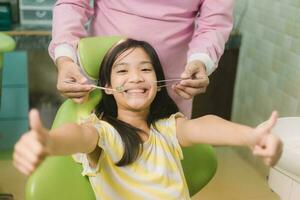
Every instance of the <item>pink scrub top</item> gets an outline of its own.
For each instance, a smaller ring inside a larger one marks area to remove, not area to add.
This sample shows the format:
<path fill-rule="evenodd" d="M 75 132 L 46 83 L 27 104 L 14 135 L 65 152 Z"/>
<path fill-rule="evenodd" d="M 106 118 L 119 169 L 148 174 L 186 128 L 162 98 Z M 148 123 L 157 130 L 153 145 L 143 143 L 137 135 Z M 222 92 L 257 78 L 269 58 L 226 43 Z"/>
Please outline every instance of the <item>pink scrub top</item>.
<path fill-rule="evenodd" d="M 53 11 L 53 21 L 52 40 L 49 46 L 49 50 L 50 56 L 54 59 L 55 48 L 63 44 L 67 44 L 75 53 L 77 44 L 79 39 L 87 36 L 106 35 L 120 35 L 149 42 L 156 50 L 161 60 L 166 78 L 178 78 L 184 70 L 187 61 L 197 57 L 206 64 L 208 76 L 215 69 L 220 58 L 224 51 L 224 46 L 229 36 L 232 26 L 233 0 L 94 0 L 94 6 L 90 6 L 89 0 L 58 0 L 55 5 Z M 185 100 L 173 92 L 171 88 L 168 88 L 168 92 L 177 104 L 180 110 L 187 116 L 191 116 L 192 100 Z M 90 29 L 87 32 L 83 25 L 92 17 Z"/>

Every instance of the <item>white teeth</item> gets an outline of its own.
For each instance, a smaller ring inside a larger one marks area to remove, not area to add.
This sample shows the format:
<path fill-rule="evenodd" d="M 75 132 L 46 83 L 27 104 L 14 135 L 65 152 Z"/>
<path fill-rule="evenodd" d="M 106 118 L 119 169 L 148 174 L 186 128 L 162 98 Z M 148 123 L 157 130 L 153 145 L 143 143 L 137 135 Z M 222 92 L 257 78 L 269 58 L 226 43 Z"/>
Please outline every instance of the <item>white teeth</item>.
<path fill-rule="evenodd" d="M 143 89 L 130 89 L 125 92 L 129 93 L 143 93 L 147 90 Z"/>

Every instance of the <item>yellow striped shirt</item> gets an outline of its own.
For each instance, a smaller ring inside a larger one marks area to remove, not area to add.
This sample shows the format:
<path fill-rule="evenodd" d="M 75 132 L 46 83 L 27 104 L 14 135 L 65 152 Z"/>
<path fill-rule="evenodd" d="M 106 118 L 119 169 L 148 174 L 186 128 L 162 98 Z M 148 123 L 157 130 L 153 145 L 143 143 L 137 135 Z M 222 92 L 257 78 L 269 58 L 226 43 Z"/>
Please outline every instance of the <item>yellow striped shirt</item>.
<path fill-rule="evenodd" d="M 180 161 L 183 157 L 182 151 L 176 136 L 176 117 L 182 117 L 182 113 L 177 113 L 168 118 L 159 120 L 155 124 L 156 129 L 151 125 L 150 132 L 148 140 L 143 143 L 143 151 L 137 159 L 132 164 L 120 167 L 114 165 L 119 161 L 123 155 L 124 150 L 121 138 L 117 131 L 108 123 L 99 119 L 93 114 L 89 117 L 88 121 L 93 123 L 99 134 L 99 140 L 98 144 L 102 151 L 96 168 L 90 167 L 85 154 L 77 155 L 77 161 L 81 162 L 83 166 L 83 174 L 88 176 L 94 191 L 97 199 L 105 200 L 138 199 L 148 199 L 154 200 L 158 199 L 169 200 L 190 199 L 188 189 Z"/>

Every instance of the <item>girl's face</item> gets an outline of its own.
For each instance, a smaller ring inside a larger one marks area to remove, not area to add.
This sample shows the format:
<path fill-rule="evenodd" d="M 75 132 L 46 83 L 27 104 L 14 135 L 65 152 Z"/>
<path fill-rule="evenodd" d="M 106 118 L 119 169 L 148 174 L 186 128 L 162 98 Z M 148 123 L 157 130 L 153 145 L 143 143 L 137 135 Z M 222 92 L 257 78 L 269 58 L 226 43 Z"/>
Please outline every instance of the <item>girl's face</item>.
<path fill-rule="evenodd" d="M 107 87 L 112 88 L 123 87 L 125 92 L 114 92 L 106 91 L 106 93 L 113 95 L 117 103 L 118 109 L 124 109 L 128 110 L 137 111 L 149 110 L 150 106 L 156 95 L 157 91 L 157 85 L 155 81 L 157 80 L 155 72 L 150 59 L 146 52 L 141 48 L 137 48 L 133 49 L 130 49 L 122 53 L 114 63 L 112 67 L 111 76 L 111 85 L 107 85 Z"/>

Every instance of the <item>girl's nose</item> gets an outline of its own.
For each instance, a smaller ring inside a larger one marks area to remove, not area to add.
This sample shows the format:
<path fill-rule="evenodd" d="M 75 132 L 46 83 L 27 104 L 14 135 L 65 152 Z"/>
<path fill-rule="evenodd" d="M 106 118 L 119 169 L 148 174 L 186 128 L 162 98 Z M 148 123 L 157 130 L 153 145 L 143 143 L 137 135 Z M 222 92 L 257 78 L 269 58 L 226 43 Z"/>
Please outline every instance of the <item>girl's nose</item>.
<path fill-rule="evenodd" d="M 142 82 L 144 81 L 143 75 L 142 77 L 142 74 L 137 71 L 133 71 L 135 72 L 131 73 L 129 78 L 130 80 L 130 82 L 135 82 L 133 83 Z"/>

